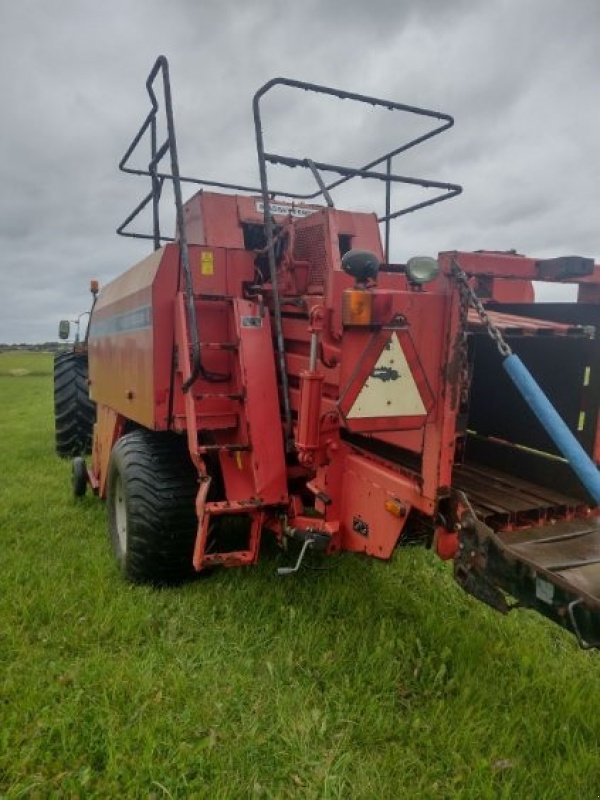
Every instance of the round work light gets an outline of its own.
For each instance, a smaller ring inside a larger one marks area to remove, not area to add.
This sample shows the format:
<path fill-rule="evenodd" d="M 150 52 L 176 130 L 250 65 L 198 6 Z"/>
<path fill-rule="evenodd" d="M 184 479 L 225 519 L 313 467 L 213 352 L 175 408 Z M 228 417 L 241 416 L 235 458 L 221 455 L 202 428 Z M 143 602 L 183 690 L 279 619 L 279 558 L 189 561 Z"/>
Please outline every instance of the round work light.
<path fill-rule="evenodd" d="M 425 284 L 436 278 L 439 273 L 439 265 L 436 259 L 428 256 L 415 256 L 408 260 L 406 267 L 406 272 L 409 279 L 412 283 L 419 284 Z"/>

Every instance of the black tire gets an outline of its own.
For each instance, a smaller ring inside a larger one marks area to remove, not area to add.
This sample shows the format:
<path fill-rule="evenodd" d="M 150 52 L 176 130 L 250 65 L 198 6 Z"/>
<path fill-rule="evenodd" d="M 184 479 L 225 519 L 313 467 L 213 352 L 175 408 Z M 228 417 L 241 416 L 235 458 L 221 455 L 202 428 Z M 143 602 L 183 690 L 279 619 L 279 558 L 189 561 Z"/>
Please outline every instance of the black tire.
<path fill-rule="evenodd" d="M 192 559 L 197 527 L 195 501 L 198 487 L 197 472 L 189 457 L 186 438 L 168 433 L 157 433 L 138 428 L 119 439 L 112 451 L 108 470 L 107 489 L 107 507 L 109 532 L 114 553 L 124 577 L 133 582 L 160 585 L 173 585 L 194 575 Z"/>
<path fill-rule="evenodd" d="M 87 468 L 84 459 L 80 457 L 75 457 L 72 462 L 72 483 L 73 493 L 76 498 L 85 496 L 88 482 Z"/>
<path fill-rule="evenodd" d="M 89 398 L 87 354 L 83 353 L 65 352 L 56 355 L 54 361 L 54 400 L 56 453 L 61 457 L 83 456 L 91 452 L 93 429 L 96 414 L 95 403 Z"/>

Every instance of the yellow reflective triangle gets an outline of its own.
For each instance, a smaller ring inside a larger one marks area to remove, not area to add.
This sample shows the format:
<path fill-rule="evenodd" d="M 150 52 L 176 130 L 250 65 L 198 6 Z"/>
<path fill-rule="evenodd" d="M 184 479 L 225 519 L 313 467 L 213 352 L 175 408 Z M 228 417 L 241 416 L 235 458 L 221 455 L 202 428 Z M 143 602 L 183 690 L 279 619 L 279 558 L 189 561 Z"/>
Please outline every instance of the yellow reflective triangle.
<path fill-rule="evenodd" d="M 426 409 L 397 335 L 394 331 L 384 347 L 373 369 L 364 384 L 351 408 L 347 418 L 368 418 L 427 415 Z"/>

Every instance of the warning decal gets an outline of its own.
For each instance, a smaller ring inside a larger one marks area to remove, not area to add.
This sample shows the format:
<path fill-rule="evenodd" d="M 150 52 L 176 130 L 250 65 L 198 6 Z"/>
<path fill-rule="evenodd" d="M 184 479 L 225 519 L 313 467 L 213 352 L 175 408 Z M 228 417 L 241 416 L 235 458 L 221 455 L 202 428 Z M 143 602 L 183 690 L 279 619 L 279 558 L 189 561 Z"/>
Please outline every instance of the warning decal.
<path fill-rule="evenodd" d="M 212 276 L 214 273 L 214 256 L 212 251 L 201 251 L 201 261 L 200 265 L 201 269 L 201 275 L 208 276 Z"/>
<path fill-rule="evenodd" d="M 365 381 L 347 415 L 347 419 L 394 417 L 407 417 L 426 416 L 427 410 L 396 332 L 393 332 L 380 354 L 373 368 Z"/>

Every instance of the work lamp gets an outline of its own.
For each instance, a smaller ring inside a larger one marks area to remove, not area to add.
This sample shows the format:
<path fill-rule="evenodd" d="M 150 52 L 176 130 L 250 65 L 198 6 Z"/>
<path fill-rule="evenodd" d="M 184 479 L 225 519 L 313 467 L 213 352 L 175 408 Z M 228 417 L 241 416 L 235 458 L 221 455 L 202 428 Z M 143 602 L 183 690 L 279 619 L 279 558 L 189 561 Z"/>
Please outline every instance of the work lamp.
<path fill-rule="evenodd" d="M 426 256 L 416 256 L 409 259 L 406 265 L 406 272 L 410 282 L 419 285 L 427 283 L 436 278 L 439 273 L 439 265 L 436 259 Z"/>

